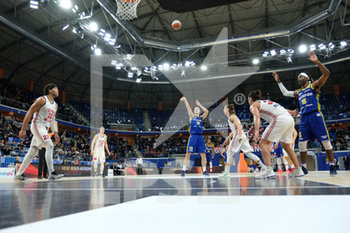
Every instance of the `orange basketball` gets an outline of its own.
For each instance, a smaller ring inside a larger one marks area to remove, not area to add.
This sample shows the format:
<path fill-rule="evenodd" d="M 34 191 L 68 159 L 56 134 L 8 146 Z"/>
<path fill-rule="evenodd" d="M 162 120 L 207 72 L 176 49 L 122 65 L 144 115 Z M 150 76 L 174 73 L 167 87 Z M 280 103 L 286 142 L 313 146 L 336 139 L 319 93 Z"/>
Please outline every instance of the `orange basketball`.
<path fill-rule="evenodd" d="M 181 22 L 178 20 L 174 20 L 172 23 L 172 28 L 177 31 L 178 30 L 180 30 L 182 25 L 181 26 Z"/>

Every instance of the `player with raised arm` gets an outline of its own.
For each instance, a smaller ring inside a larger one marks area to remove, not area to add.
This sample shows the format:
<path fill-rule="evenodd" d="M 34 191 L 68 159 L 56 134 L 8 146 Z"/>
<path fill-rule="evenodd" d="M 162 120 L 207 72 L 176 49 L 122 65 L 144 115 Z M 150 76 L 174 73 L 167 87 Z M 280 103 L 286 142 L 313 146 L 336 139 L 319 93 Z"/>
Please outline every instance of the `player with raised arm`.
<path fill-rule="evenodd" d="M 313 80 L 305 73 L 299 73 L 297 80 L 300 86 L 300 89 L 293 91 L 288 91 L 280 80 L 277 73 L 273 71 L 273 75 L 281 91 L 284 96 L 297 98 L 299 102 L 301 118 L 299 130 L 299 147 L 302 165 L 304 173 L 307 174 L 308 172 L 306 168 L 307 150 L 307 145 L 308 141 L 317 138 L 323 145 L 326 151 L 327 156 L 330 163 L 330 175 L 337 175 L 334 159 L 333 149 L 331 144 L 327 126 L 325 122 L 324 117 L 321 111 L 321 106 L 319 101 L 321 92 L 321 88 L 326 82 L 330 76 L 330 72 L 318 59 L 318 58 L 314 52 L 309 52 L 309 60 L 315 63 L 319 68 L 322 73 L 321 77 L 317 80 Z"/>
<path fill-rule="evenodd" d="M 63 177 L 63 174 L 58 174 L 54 171 L 53 162 L 53 156 L 54 144 L 48 134 L 48 128 L 50 128 L 54 134 L 56 145 L 60 140 L 57 130 L 57 126 L 55 122 L 55 117 L 58 107 L 54 99 L 59 96 L 59 92 L 58 88 L 56 84 L 50 83 L 45 86 L 43 91 L 44 95 L 38 98 L 32 105 L 27 112 L 23 121 L 21 129 L 19 133 L 19 138 L 23 140 L 26 136 L 26 130 L 29 122 L 33 115 L 33 117 L 30 128 L 31 132 L 33 135 L 31 142 L 30 148 L 25 156 L 21 165 L 18 171 L 16 172 L 15 179 L 21 180 L 25 180 L 24 172 L 29 165 L 33 157 L 37 155 L 44 144 L 46 149 L 45 155 L 49 176 L 50 181 L 56 180 Z"/>
<path fill-rule="evenodd" d="M 203 121 L 208 115 L 209 111 L 197 100 L 195 102 L 197 106 L 195 107 L 193 112 L 186 98 L 187 97 L 183 97 L 179 100 L 184 102 L 189 116 L 190 124 L 190 135 L 188 141 L 187 149 L 181 176 L 185 176 L 185 172 L 189 162 L 190 155 L 193 153 L 200 153 L 201 157 L 201 161 L 203 170 L 203 175 L 209 176 L 206 170 L 206 149 L 204 140 L 203 135 Z M 201 115 L 200 114 L 200 108 L 205 112 Z"/>
<path fill-rule="evenodd" d="M 105 134 L 105 130 L 103 126 L 99 128 L 99 133 L 94 136 L 91 147 L 91 153 L 93 160 L 94 174 L 92 175 L 96 176 L 97 174 L 98 163 L 100 163 L 100 176 L 102 177 L 105 164 L 105 150 L 107 151 L 108 155 L 110 155 L 110 151 L 109 150 L 107 141 L 107 137 Z"/>
<path fill-rule="evenodd" d="M 261 173 L 255 176 L 258 178 L 272 178 L 276 176 L 272 169 L 271 165 L 270 154 L 270 149 L 273 142 L 277 142 L 280 140 L 282 144 L 282 148 L 287 152 L 296 168 L 291 175 L 295 177 L 303 176 L 304 174 L 300 167 L 295 153 L 291 146 L 293 138 L 294 120 L 292 116 L 287 112 L 287 110 L 277 103 L 269 100 L 262 100 L 262 94 L 260 90 L 256 90 L 258 91 L 253 91 L 249 94 L 248 99 L 250 106 L 250 110 L 253 115 L 254 119 L 254 139 L 257 143 L 261 137 L 259 131 L 261 124 L 260 117 L 269 123 L 263 133 L 259 144 L 267 169 Z"/>
<path fill-rule="evenodd" d="M 227 152 L 227 161 L 225 165 L 225 169 L 222 176 L 225 177 L 229 176 L 230 167 L 234 161 L 234 154 L 242 151 L 248 157 L 254 161 L 260 166 L 262 170 L 266 170 L 266 168 L 259 158 L 259 157 L 253 154 L 253 150 L 249 143 L 248 139 L 245 133 L 243 132 L 241 123 L 239 119 L 235 113 L 234 104 L 229 104 L 224 106 L 224 113 L 228 118 L 228 123 L 231 130 L 230 135 L 225 139 L 224 146 L 230 141 L 229 146 Z"/>

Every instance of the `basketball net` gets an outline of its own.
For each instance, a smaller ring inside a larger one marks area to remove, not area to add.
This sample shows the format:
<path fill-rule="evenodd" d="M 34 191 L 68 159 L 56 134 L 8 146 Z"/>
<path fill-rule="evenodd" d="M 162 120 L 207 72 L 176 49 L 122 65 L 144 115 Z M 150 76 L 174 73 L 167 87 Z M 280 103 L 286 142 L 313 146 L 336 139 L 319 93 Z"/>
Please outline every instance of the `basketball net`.
<path fill-rule="evenodd" d="M 141 0 L 116 0 L 117 6 L 117 11 L 116 15 L 121 19 L 126 20 L 131 20 L 137 17 L 137 7 Z"/>

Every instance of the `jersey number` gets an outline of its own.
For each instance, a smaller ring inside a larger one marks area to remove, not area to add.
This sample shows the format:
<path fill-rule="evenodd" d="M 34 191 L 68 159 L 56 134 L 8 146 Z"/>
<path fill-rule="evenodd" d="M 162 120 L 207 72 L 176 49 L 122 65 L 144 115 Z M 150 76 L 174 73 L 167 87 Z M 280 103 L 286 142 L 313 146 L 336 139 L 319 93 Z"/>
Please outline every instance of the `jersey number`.
<path fill-rule="evenodd" d="M 51 122 L 54 115 L 54 113 L 50 112 L 48 113 L 48 117 L 44 119 L 45 121 L 50 122 Z"/>
<path fill-rule="evenodd" d="M 265 103 L 271 105 L 275 103 L 272 101 L 265 101 L 267 100 L 263 101 Z"/>
<path fill-rule="evenodd" d="M 99 142 L 98 147 L 103 147 L 104 142 L 102 140 L 100 141 Z"/>

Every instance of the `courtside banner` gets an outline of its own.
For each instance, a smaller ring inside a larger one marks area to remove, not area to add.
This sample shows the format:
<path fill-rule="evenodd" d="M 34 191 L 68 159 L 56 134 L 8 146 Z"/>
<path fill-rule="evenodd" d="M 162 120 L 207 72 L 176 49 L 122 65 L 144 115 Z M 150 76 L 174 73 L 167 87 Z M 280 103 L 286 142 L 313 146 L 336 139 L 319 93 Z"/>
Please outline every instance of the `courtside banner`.
<path fill-rule="evenodd" d="M 15 168 L 0 168 L 0 179 L 7 178 L 14 178 L 15 170 Z"/>
<path fill-rule="evenodd" d="M 82 176 L 91 176 L 91 166 L 81 165 L 59 165 L 55 164 L 54 167 L 55 171 L 60 174 L 62 174 L 66 177 L 73 177 L 77 176 L 81 177 Z M 24 173 L 24 175 L 30 178 L 37 178 L 38 176 L 38 164 L 30 164 Z"/>

